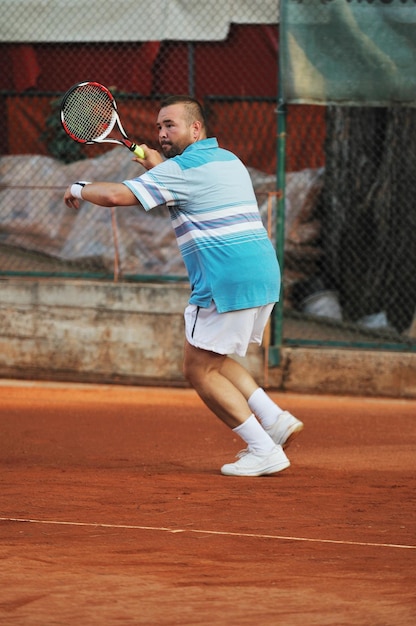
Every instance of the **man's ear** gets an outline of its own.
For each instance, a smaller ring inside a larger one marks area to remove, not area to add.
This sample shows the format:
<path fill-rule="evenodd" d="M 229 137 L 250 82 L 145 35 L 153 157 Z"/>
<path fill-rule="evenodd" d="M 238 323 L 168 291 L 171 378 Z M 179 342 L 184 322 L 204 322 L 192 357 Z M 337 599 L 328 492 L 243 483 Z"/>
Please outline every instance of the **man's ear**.
<path fill-rule="evenodd" d="M 198 140 L 201 134 L 202 125 L 200 121 L 197 120 L 193 122 L 192 127 L 193 138 L 196 140 Z"/>

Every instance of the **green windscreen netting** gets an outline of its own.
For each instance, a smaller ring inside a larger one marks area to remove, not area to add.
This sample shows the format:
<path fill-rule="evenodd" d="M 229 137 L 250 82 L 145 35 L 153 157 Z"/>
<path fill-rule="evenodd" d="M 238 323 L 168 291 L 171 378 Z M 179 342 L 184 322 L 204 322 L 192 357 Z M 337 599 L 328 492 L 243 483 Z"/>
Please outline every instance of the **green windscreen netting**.
<path fill-rule="evenodd" d="M 415 34 L 416 18 L 416 3 L 412 0 L 282 0 L 281 5 L 281 57 L 284 95 L 286 102 L 318 104 L 354 104 L 363 103 L 367 106 L 388 106 L 392 104 L 414 105 L 416 89 L 416 38 Z"/>

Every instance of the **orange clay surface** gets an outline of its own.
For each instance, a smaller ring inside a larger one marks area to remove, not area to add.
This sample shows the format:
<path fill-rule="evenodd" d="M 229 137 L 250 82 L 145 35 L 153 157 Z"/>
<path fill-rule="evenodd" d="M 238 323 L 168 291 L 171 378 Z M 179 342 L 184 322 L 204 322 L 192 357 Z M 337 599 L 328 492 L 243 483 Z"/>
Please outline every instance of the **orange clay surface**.
<path fill-rule="evenodd" d="M 305 429 L 287 450 L 292 466 L 278 475 L 258 478 L 223 477 L 218 469 L 245 445 L 207 410 L 192 390 L 36 383 L 0 381 L 0 626 L 134 626 L 138 625 L 225 626 L 414 626 L 416 622 L 416 401 L 271 394 L 278 403 L 304 421 Z"/>

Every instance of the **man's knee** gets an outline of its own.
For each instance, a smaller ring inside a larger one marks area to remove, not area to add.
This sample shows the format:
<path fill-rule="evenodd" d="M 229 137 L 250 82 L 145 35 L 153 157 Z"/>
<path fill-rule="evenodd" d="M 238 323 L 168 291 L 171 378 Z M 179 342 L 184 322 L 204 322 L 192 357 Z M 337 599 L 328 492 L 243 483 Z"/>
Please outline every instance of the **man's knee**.
<path fill-rule="evenodd" d="M 190 365 L 189 360 L 185 357 L 183 361 L 183 366 L 182 368 L 184 377 L 192 386 L 192 369 Z"/>
<path fill-rule="evenodd" d="M 213 372 L 219 372 L 225 357 L 221 355 L 186 344 L 183 365 L 183 373 L 186 380 L 193 386 L 197 388 L 199 385 L 203 384 L 209 374 Z"/>
<path fill-rule="evenodd" d="M 183 363 L 183 373 L 186 380 L 193 386 L 196 380 L 197 374 L 199 377 L 199 371 L 198 359 L 196 359 L 196 355 L 195 350 L 190 344 L 186 344 L 185 349 Z"/>

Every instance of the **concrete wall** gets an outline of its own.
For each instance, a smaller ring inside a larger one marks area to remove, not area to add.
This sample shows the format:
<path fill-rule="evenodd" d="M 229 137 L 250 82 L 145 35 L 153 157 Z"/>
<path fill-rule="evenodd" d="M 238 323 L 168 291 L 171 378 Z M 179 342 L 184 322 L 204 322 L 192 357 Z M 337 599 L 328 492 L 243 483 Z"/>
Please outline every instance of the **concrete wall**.
<path fill-rule="evenodd" d="M 189 295 L 188 286 L 180 283 L 150 284 L 136 284 L 76 281 L 52 279 L 2 279 L 0 283 L 0 377 L 5 378 L 135 384 L 185 385 L 182 374 L 183 314 Z M 267 368 L 262 348 L 252 347 L 244 361 L 260 384 L 283 391 L 416 398 L 416 354 L 309 348 L 283 348 L 279 367 Z"/>

